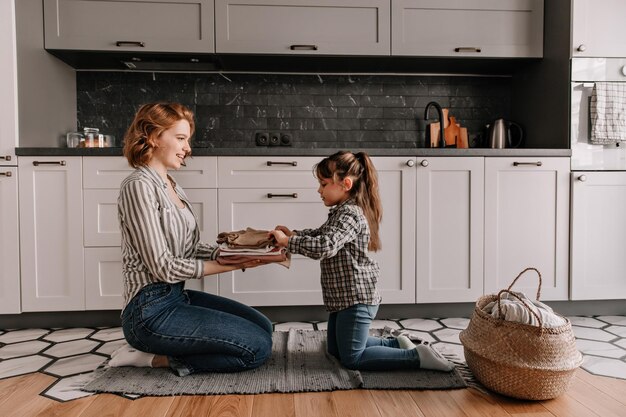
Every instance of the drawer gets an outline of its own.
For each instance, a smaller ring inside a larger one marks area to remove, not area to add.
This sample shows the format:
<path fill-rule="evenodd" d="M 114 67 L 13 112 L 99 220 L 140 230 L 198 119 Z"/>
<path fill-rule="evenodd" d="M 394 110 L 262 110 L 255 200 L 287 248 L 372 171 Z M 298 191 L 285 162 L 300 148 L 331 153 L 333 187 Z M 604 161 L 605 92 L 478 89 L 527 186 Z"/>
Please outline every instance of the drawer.
<path fill-rule="evenodd" d="M 135 169 L 128 165 L 126 158 L 122 157 L 83 157 L 83 187 L 86 189 L 119 189 L 121 182 Z M 171 171 L 170 174 L 184 189 L 191 188 L 216 188 L 217 184 L 217 157 L 196 157 L 186 160 L 187 166 L 177 171 Z"/>
<path fill-rule="evenodd" d="M 270 189 L 291 188 L 318 188 L 318 182 L 313 173 L 313 166 L 321 161 L 322 157 L 219 157 L 218 164 L 218 180 L 219 188 L 266 188 Z"/>

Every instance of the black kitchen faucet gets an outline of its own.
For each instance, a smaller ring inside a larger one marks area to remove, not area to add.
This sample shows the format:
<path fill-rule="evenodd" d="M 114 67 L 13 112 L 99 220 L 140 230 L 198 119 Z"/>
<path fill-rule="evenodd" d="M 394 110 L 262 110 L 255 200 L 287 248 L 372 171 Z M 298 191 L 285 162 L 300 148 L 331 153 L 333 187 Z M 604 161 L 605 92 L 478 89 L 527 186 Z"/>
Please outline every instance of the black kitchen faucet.
<path fill-rule="evenodd" d="M 426 105 L 424 113 L 424 119 L 429 121 L 429 111 L 431 107 L 435 107 L 437 114 L 440 126 L 440 138 L 439 147 L 444 148 L 446 147 L 446 143 L 444 133 L 444 126 L 443 113 L 442 108 L 437 102 L 431 101 Z"/>

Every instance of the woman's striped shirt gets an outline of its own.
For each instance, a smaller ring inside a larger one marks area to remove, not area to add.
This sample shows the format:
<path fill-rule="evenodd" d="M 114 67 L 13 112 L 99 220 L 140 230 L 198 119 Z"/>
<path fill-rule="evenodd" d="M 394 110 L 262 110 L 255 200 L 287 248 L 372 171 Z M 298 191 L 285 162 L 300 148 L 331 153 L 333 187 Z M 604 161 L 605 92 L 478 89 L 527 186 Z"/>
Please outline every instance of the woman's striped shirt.
<path fill-rule="evenodd" d="M 124 307 L 146 285 L 157 282 L 175 283 L 189 279 L 198 279 L 203 277 L 203 259 L 215 260 L 218 247 L 199 242 L 199 231 L 197 225 L 191 228 L 183 213 L 168 196 L 167 185 L 155 170 L 149 167 L 139 167 L 122 182 L 118 202 L 118 217 L 122 240 L 121 244 L 124 285 Z M 193 213 L 191 204 L 180 186 L 172 181 L 176 193 Z"/>

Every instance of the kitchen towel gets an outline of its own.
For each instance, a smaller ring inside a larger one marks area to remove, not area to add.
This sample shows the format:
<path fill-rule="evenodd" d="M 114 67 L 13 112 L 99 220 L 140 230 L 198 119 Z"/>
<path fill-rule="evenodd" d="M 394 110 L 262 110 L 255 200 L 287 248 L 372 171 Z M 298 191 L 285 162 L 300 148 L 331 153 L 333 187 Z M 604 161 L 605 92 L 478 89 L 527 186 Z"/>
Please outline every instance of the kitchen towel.
<path fill-rule="evenodd" d="M 448 372 L 439 372 L 427 370 L 390 371 L 370 372 L 349 370 L 341 366 L 336 359 L 326 353 L 326 331 L 291 330 L 287 332 L 274 332 L 272 356 L 268 362 L 257 369 L 236 373 L 202 373 L 179 377 L 166 368 L 102 367 L 95 372 L 94 379 L 83 388 L 84 391 L 160 396 L 191 394 L 251 394 L 277 392 L 332 391 L 362 388 L 367 389 L 453 389 L 464 388 L 468 386 L 462 375 L 468 369 L 459 363 L 455 370 Z M 370 332 L 374 335 L 381 335 L 383 330 L 375 329 Z"/>
<path fill-rule="evenodd" d="M 626 141 L 626 83 L 610 82 L 596 82 L 592 91 L 590 105 L 591 132 L 590 137 L 590 142 L 594 144 L 611 144 L 621 141 Z"/>

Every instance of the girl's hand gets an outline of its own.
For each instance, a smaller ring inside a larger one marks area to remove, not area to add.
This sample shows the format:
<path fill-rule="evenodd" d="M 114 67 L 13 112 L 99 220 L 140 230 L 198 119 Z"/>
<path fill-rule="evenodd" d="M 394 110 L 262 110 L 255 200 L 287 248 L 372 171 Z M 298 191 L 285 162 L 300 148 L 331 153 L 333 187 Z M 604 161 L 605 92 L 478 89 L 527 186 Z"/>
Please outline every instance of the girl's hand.
<path fill-rule="evenodd" d="M 280 247 L 287 247 L 289 238 L 289 236 L 281 230 L 277 229 L 276 230 L 272 230 L 268 232 L 274 237 L 276 241 L 276 245 Z"/>
<path fill-rule="evenodd" d="M 294 235 L 295 233 L 285 226 L 281 225 L 278 225 L 274 228 L 284 233 L 285 235 L 289 237 Z"/>

